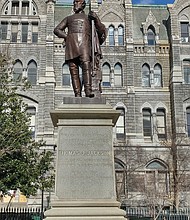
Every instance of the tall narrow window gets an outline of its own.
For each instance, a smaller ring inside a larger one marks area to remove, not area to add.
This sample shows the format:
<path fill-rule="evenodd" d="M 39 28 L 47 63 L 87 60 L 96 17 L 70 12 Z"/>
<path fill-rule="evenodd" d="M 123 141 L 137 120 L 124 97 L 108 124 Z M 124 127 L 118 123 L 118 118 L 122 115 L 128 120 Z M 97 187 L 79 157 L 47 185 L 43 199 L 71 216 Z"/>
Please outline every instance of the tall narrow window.
<path fill-rule="evenodd" d="M 62 85 L 65 86 L 70 86 L 71 84 L 71 80 L 69 68 L 68 64 L 64 64 L 62 68 Z"/>
<path fill-rule="evenodd" d="M 32 85 L 36 85 L 37 79 L 37 66 L 36 62 L 32 60 L 32 61 L 29 62 L 28 67 L 28 80 Z"/>
<path fill-rule="evenodd" d="M 124 139 L 125 137 L 125 112 L 124 108 L 118 108 L 120 107 L 116 108 L 116 110 L 120 111 L 121 113 L 116 124 L 116 138 L 119 139 Z"/>
<path fill-rule="evenodd" d="M 143 132 L 145 137 L 152 137 L 152 129 L 151 114 L 151 110 L 149 109 L 145 109 L 147 108 L 143 109 Z"/>
<path fill-rule="evenodd" d="M 1 22 L 1 27 L 0 31 L 1 29 L 0 36 L 0 40 L 6 40 L 7 38 L 7 31 L 8 23 L 6 22 Z"/>
<path fill-rule="evenodd" d="M 123 26 L 119 26 L 118 29 L 118 45 L 124 45 L 124 30 Z"/>
<path fill-rule="evenodd" d="M 190 137 L 190 108 L 189 106 L 186 110 L 187 118 L 187 129 L 188 137 Z"/>
<path fill-rule="evenodd" d="M 33 43 L 37 43 L 38 41 L 38 23 L 32 23 L 32 41 Z"/>
<path fill-rule="evenodd" d="M 142 67 L 142 86 L 145 87 L 150 87 L 150 68 L 148 64 L 144 64 Z"/>
<path fill-rule="evenodd" d="M 13 70 L 13 80 L 16 82 L 21 81 L 22 78 L 23 66 L 21 62 L 21 61 L 18 60 L 14 65 Z"/>
<path fill-rule="evenodd" d="M 184 78 L 184 82 L 187 84 L 190 84 L 190 61 L 188 60 L 184 60 L 183 63 Z"/>
<path fill-rule="evenodd" d="M 34 139 L 35 137 L 35 132 L 36 118 L 36 108 L 32 106 L 27 108 L 27 113 L 30 117 L 30 122 L 29 129 L 31 130 L 31 134 Z"/>
<path fill-rule="evenodd" d="M 12 23 L 11 36 L 11 42 L 17 42 L 18 28 L 18 23 Z"/>
<path fill-rule="evenodd" d="M 110 46 L 114 46 L 115 44 L 114 30 L 114 27 L 112 26 L 110 26 L 109 29 L 108 33 L 109 31 L 109 44 Z"/>
<path fill-rule="evenodd" d="M 22 23 L 22 42 L 25 43 L 27 42 L 28 34 L 28 23 Z"/>
<path fill-rule="evenodd" d="M 29 15 L 29 2 L 27 1 L 23 1 L 22 4 L 22 11 L 21 9 L 22 15 Z"/>
<path fill-rule="evenodd" d="M 105 86 L 111 86 L 110 79 L 110 75 L 111 69 L 109 64 L 107 63 L 105 63 L 102 68 L 102 85 Z"/>
<path fill-rule="evenodd" d="M 147 32 L 147 35 L 148 45 L 155 45 L 155 33 L 152 27 L 150 27 Z"/>
<path fill-rule="evenodd" d="M 156 118 L 157 116 L 157 130 L 158 138 L 161 139 L 166 139 L 166 118 L 165 109 L 157 109 Z"/>
<path fill-rule="evenodd" d="M 154 68 L 154 85 L 157 86 L 161 87 L 162 85 L 162 70 L 160 65 L 158 64 L 156 64 Z"/>
<path fill-rule="evenodd" d="M 117 63 L 114 67 L 114 85 L 117 86 L 122 86 L 122 68 L 121 64 Z"/>
<path fill-rule="evenodd" d="M 181 25 L 181 38 L 182 42 L 185 42 L 183 43 L 188 42 L 189 42 L 189 22 L 182 22 L 180 23 Z"/>
<path fill-rule="evenodd" d="M 18 15 L 19 13 L 19 1 L 12 1 L 11 14 L 14 15 Z"/>

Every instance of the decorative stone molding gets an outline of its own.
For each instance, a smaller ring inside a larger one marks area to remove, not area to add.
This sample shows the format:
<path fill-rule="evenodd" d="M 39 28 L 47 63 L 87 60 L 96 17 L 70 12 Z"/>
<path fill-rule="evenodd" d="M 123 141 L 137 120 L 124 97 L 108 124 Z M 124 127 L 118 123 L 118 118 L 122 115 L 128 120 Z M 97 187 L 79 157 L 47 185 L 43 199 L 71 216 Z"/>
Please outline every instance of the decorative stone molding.
<path fill-rule="evenodd" d="M 154 27 L 155 31 L 155 39 L 158 44 L 159 39 L 160 23 L 157 22 L 156 18 L 152 12 L 151 10 L 150 10 L 145 22 L 142 22 L 142 27 L 144 36 L 144 40 L 146 44 L 147 42 L 147 32 L 149 27 L 152 26 Z"/>

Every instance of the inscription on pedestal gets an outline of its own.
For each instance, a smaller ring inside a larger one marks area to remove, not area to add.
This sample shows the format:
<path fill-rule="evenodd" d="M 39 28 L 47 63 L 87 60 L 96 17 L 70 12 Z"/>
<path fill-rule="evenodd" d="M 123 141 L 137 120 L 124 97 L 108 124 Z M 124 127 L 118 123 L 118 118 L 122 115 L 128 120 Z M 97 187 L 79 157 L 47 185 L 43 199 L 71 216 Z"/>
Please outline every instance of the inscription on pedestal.
<path fill-rule="evenodd" d="M 114 185 L 113 181 L 114 177 L 113 169 L 112 140 L 112 128 L 105 126 L 90 126 L 90 130 L 88 126 L 79 126 L 78 128 L 68 126 L 70 127 L 64 127 L 60 129 L 59 141 L 57 175 L 56 194 L 59 198 L 68 199 L 106 199 L 115 198 L 114 191 Z"/>

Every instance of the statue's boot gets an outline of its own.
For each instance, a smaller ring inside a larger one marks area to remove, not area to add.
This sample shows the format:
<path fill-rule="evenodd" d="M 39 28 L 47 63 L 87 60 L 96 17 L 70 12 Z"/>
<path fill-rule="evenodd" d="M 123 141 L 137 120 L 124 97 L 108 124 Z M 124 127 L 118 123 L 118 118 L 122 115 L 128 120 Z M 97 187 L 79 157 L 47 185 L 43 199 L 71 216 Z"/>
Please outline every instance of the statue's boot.
<path fill-rule="evenodd" d="M 77 66 L 74 62 L 70 62 L 69 64 L 69 68 L 71 76 L 72 83 L 73 89 L 75 96 L 75 97 L 79 97 L 83 96 L 81 94 L 82 88 L 79 75 L 79 71 L 78 64 Z"/>
<path fill-rule="evenodd" d="M 92 85 L 91 70 L 90 62 L 88 61 L 86 61 L 82 63 L 82 70 L 83 76 L 83 80 L 85 95 L 87 97 L 94 97 L 94 94 L 92 92 Z"/>

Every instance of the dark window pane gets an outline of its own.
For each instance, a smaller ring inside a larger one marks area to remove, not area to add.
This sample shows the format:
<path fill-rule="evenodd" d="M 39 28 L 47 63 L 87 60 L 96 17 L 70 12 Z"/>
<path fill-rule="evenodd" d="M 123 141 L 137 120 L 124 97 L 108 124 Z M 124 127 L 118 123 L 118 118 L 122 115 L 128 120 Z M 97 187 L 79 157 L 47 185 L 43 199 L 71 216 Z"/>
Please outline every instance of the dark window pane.
<path fill-rule="evenodd" d="M 14 15 L 18 15 L 19 13 L 19 1 L 13 1 L 12 3 L 11 14 Z"/>
<path fill-rule="evenodd" d="M 37 79 L 37 66 L 35 62 L 33 61 L 31 61 L 28 66 L 28 80 L 32 85 L 36 85 Z"/>
<path fill-rule="evenodd" d="M 37 43 L 38 41 L 38 23 L 33 23 L 32 26 L 32 41 L 33 43 Z"/>
<path fill-rule="evenodd" d="M 155 45 L 155 34 L 152 29 L 149 29 L 147 33 L 148 46 L 149 45 Z"/>
<path fill-rule="evenodd" d="M 143 112 L 143 128 L 144 136 L 152 137 L 150 136 L 152 136 L 151 125 L 151 111 L 148 109 L 144 109 Z"/>
<path fill-rule="evenodd" d="M 158 138 L 160 138 L 165 139 L 166 137 L 166 121 L 165 110 L 163 109 L 157 109 L 157 130 Z"/>
<path fill-rule="evenodd" d="M 27 42 L 28 32 L 28 24 L 22 24 L 22 42 L 25 42 L 23 43 Z"/>
<path fill-rule="evenodd" d="M 63 65 L 62 74 L 62 85 L 65 86 L 70 86 L 71 84 L 71 79 L 70 75 L 69 66 L 66 64 Z"/>
<path fill-rule="evenodd" d="M 12 30 L 11 37 L 11 42 L 17 42 L 18 28 L 18 24 L 16 23 L 12 23 L 12 25 L 11 32 Z"/>
<path fill-rule="evenodd" d="M 185 42 L 183 43 L 188 42 L 189 42 L 189 22 L 181 22 L 181 36 L 182 42 Z"/>
<path fill-rule="evenodd" d="M 22 15 L 28 15 L 29 13 L 29 2 L 22 2 Z"/>
<path fill-rule="evenodd" d="M 0 36 L 1 34 L 0 39 L 2 40 L 6 40 L 7 38 L 7 30 L 8 24 L 6 22 L 2 22 L 1 25 L 1 31 Z"/>
<path fill-rule="evenodd" d="M 114 27 L 110 26 L 112 27 L 109 27 L 109 45 L 111 46 L 115 45 L 114 32 Z"/>
<path fill-rule="evenodd" d="M 150 67 L 149 69 L 148 65 L 144 64 L 146 65 L 143 65 L 142 70 L 142 86 L 146 87 L 150 87 Z"/>

